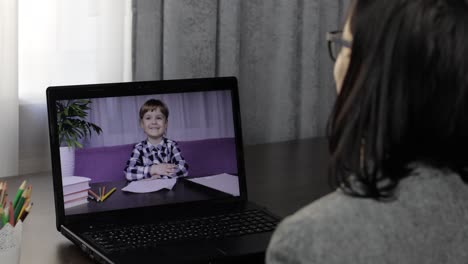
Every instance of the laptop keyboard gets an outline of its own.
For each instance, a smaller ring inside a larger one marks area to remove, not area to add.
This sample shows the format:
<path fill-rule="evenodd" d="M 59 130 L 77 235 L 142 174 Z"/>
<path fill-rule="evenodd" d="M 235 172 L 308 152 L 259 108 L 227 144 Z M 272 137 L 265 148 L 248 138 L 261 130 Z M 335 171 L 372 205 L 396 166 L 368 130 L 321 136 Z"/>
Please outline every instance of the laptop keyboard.
<path fill-rule="evenodd" d="M 248 210 L 250 211 L 239 212 L 180 220 L 141 225 L 107 229 L 88 232 L 84 234 L 87 238 L 95 243 L 106 251 L 119 251 L 129 249 L 156 247 L 161 244 L 170 242 L 195 240 L 212 239 L 245 235 L 250 234 L 266 232 L 274 230 L 278 222 L 276 219 L 261 211 L 255 210 Z"/>

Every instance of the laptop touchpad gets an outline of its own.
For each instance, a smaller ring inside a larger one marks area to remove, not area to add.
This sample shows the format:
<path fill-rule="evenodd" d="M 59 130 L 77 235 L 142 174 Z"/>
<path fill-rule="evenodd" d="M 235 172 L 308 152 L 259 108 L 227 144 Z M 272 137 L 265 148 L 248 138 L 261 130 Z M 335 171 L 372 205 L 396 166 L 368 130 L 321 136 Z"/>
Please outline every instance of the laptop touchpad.
<path fill-rule="evenodd" d="M 195 257 L 219 257 L 224 255 L 222 251 L 218 250 L 215 246 L 208 243 L 182 243 L 180 244 L 178 243 L 172 246 L 163 246 L 157 250 L 161 255 L 172 256 L 177 256 L 177 258 L 187 259 L 191 259 Z"/>
<path fill-rule="evenodd" d="M 206 243 L 198 243 L 194 244 L 190 243 L 176 243 L 178 244 L 166 245 L 162 245 L 156 248 L 142 252 L 138 251 L 132 252 L 131 254 L 127 253 L 123 253 L 119 258 L 119 260 L 125 259 L 132 260 L 132 262 L 144 262 L 150 259 L 157 260 L 163 262 L 170 260 L 174 263 L 182 262 L 190 260 L 210 259 L 224 256 L 224 254 L 213 246 Z"/>

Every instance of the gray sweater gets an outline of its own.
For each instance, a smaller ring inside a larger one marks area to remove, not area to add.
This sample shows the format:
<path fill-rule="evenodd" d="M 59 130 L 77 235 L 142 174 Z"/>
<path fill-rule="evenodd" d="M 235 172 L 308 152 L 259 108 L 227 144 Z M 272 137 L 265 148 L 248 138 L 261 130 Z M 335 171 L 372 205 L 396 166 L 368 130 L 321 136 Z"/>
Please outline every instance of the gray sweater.
<path fill-rule="evenodd" d="M 275 232 L 268 248 L 266 258 L 267 263 L 425 263 L 468 263 L 468 187 L 457 174 L 419 166 L 411 175 L 400 182 L 396 194 L 396 200 L 389 202 L 380 202 L 370 199 L 354 198 L 346 195 L 338 190 L 310 204 L 284 220 Z"/>

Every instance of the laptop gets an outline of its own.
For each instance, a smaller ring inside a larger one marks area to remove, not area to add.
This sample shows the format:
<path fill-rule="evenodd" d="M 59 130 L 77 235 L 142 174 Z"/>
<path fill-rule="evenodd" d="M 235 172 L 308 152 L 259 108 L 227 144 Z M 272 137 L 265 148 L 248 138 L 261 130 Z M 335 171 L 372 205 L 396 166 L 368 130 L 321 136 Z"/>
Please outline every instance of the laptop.
<path fill-rule="evenodd" d="M 135 82 L 49 87 L 47 91 L 47 101 L 57 230 L 75 244 L 97 263 L 236 263 L 240 261 L 264 263 L 264 254 L 273 231 L 280 219 L 264 208 L 248 201 L 237 81 L 235 77 Z"/>

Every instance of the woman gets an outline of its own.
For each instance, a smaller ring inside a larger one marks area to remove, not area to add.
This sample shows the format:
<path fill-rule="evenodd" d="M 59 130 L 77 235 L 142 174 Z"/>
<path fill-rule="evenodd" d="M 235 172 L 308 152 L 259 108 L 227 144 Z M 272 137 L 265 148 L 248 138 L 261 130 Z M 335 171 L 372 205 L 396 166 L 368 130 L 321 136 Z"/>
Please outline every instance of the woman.
<path fill-rule="evenodd" d="M 268 263 L 466 263 L 468 259 L 468 166 L 468 0 L 354 0 L 342 36 L 331 35 L 330 41 L 343 46 L 336 59 L 334 74 L 339 94 L 329 124 L 330 171 L 339 188 L 334 192 L 305 207 L 281 223 L 271 240 L 266 258 Z"/>

